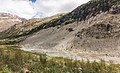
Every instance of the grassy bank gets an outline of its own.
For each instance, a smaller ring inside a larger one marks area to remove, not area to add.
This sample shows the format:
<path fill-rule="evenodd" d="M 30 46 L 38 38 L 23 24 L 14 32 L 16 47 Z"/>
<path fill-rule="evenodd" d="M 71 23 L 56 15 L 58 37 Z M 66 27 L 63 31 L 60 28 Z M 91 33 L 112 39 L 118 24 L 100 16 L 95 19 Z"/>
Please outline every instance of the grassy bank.
<path fill-rule="evenodd" d="M 65 59 L 66 58 L 56 57 L 52 58 L 45 55 L 43 55 L 27 52 L 23 51 L 19 49 L 20 47 L 12 45 L 0 45 L 0 73 L 14 73 L 19 72 L 17 73 L 22 73 L 27 70 L 31 71 L 31 73 L 120 73 L 120 65 L 118 64 L 105 64 L 105 62 L 101 60 L 101 62 L 95 62 L 95 61 L 91 63 L 92 62 L 87 61 L 87 62 L 75 60 Z"/>

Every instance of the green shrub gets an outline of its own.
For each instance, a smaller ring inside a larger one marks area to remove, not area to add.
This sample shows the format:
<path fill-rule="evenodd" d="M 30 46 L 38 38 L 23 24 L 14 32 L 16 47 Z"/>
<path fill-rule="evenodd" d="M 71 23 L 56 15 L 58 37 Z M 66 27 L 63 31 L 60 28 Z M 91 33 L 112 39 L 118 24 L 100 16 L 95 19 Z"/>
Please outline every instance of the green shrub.
<path fill-rule="evenodd" d="M 100 62 L 93 61 L 95 62 L 90 62 L 89 60 L 87 61 L 83 61 L 67 59 L 60 57 L 49 57 L 45 55 L 41 54 L 37 54 L 23 51 L 19 49 L 20 47 L 12 45 L 1 45 L 0 48 L 0 73 L 14 73 L 19 72 L 17 73 L 23 72 L 24 69 L 26 69 L 32 72 L 33 73 L 120 73 L 120 66 L 119 64 L 115 64 L 109 63 L 111 64 L 106 64 L 105 61 L 101 60 Z"/>

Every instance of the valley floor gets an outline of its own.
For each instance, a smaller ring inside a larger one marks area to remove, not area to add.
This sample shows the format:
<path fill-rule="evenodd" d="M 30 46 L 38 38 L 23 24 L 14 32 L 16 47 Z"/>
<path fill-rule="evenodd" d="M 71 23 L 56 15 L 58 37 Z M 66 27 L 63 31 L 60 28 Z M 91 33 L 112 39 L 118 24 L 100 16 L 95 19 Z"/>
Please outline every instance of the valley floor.
<path fill-rule="evenodd" d="M 92 62 L 89 61 L 89 58 L 87 61 L 81 60 L 83 61 L 70 59 L 59 57 L 52 57 L 47 56 L 44 54 L 40 54 L 28 52 L 21 50 L 19 49 L 22 47 L 15 45 L 0 45 L 0 73 L 30 73 L 28 72 L 33 73 L 120 73 L 120 64 L 115 64 L 111 63 L 107 64 L 104 60 L 100 60 L 99 62 L 94 61 Z M 53 55 L 54 53 L 55 52 L 49 52 L 49 56 L 50 54 L 51 53 L 52 56 L 54 56 L 56 55 Z M 64 53 L 63 52 L 64 56 L 68 55 Z M 73 54 L 68 54 L 70 55 L 71 55 Z M 37 49 L 36 51 L 38 51 Z M 58 53 L 60 53 L 59 51 Z M 58 54 L 57 56 L 59 56 Z"/>
<path fill-rule="evenodd" d="M 111 62 L 115 64 L 120 64 L 120 56 L 115 53 L 111 52 L 113 53 L 108 52 L 110 53 L 105 53 L 97 52 L 93 51 L 95 52 L 91 51 L 87 52 L 78 50 L 65 50 L 61 49 L 63 50 L 57 49 L 40 49 L 30 48 L 32 49 L 28 48 L 30 49 L 23 47 L 20 49 L 27 51 L 41 54 L 45 54 L 51 57 L 61 57 L 71 59 L 78 60 L 82 60 L 87 61 L 88 60 L 92 62 L 95 61 L 100 62 L 98 61 L 103 60 L 107 62 L 105 63 L 110 63 Z"/>

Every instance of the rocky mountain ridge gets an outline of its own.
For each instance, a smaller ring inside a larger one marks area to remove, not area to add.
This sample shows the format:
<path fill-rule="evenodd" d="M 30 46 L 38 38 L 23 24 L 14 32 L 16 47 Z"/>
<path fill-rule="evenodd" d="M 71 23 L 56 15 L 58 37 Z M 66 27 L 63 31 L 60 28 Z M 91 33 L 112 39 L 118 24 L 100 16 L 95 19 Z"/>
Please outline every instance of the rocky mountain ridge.
<path fill-rule="evenodd" d="M 7 29 L 16 24 L 21 23 L 21 22 L 26 20 L 26 19 L 18 17 L 18 16 L 7 13 L 0 13 L 0 32 L 7 30 Z"/>

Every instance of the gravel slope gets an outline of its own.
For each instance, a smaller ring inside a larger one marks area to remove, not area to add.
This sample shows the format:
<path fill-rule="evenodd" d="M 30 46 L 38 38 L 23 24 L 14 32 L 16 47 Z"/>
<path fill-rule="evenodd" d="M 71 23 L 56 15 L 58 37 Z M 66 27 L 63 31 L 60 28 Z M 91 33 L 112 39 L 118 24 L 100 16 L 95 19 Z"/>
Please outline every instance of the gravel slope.
<path fill-rule="evenodd" d="M 120 55 L 120 50 L 119 52 L 120 44 L 119 35 L 120 35 L 119 31 L 120 23 L 120 14 L 112 14 L 105 12 L 107 13 L 102 13 L 85 21 L 82 21 L 78 23 L 76 22 L 66 25 L 62 26 L 62 25 L 41 30 L 29 37 L 27 39 L 20 43 L 20 44 L 24 46 L 22 49 L 29 51 L 31 51 L 39 53 L 45 53 L 50 56 L 59 56 L 71 58 L 77 59 L 81 59 L 85 58 L 87 61 L 87 58 L 93 61 L 94 60 L 96 60 L 103 59 L 107 61 L 112 60 L 115 62 L 113 63 L 120 63 L 120 59 L 119 61 Z M 112 29 L 108 30 L 111 32 L 108 32 L 109 34 L 105 33 L 107 34 L 107 38 L 104 34 L 101 33 L 107 28 L 104 26 L 102 27 L 101 25 L 99 28 L 99 24 L 101 24 L 105 25 L 110 24 L 112 27 Z M 89 32 L 93 32 L 91 36 L 91 34 L 87 34 L 85 33 L 89 31 Z M 104 38 L 96 38 L 96 36 L 100 36 L 99 35 Z M 72 31 L 68 30 L 72 28 Z M 112 34 L 115 33 L 114 36 Z M 92 29 L 92 30 L 89 29 L 93 28 Z M 111 35 L 109 35 L 110 33 Z M 93 56 L 94 54 L 94 58 Z M 94 27 L 95 26 L 97 27 Z M 80 37 L 81 36 L 83 37 Z"/>

